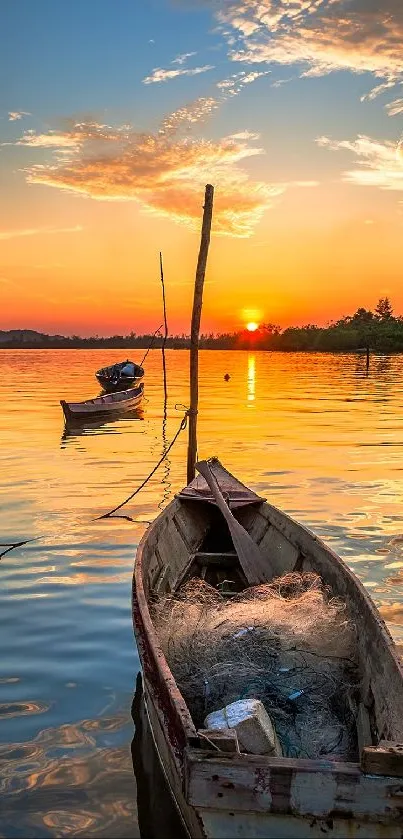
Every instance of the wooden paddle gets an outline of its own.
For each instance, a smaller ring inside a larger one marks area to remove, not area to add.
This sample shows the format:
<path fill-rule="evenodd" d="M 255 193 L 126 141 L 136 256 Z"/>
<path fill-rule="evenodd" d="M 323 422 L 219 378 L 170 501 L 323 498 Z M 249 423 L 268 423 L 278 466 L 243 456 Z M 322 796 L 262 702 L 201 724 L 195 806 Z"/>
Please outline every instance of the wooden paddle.
<path fill-rule="evenodd" d="M 225 501 L 218 484 L 217 480 L 211 470 L 207 461 L 200 461 L 196 464 L 196 468 L 205 479 L 212 493 L 214 498 L 228 525 L 233 541 L 234 546 L 244 573 L 249 585 L 256 585 L 267 582 L 272 576 L 270 567 L 266 564 L 258 547 L 242 525 L 236 520 Z"/>

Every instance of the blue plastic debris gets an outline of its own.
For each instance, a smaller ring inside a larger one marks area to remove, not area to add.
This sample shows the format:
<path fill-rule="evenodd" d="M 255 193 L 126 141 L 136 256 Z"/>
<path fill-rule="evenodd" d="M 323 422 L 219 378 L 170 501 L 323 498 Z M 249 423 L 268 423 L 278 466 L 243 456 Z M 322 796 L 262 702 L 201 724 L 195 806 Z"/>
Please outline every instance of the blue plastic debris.
<path fill-rule="evenodd" d="M 304 692 L 303 690 L 299 690 L 292 692 L 288 697 L 288 699 L 293 700 L 300 697 Z"/>

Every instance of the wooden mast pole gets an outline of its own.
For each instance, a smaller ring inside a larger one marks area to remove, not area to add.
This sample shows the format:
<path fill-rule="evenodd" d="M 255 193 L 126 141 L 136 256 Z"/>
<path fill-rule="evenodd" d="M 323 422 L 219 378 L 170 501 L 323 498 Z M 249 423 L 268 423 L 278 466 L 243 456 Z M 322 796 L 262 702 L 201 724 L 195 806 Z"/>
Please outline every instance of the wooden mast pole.
<path fill-rule="evenodd" d="M 167 313 L 166 308 L 165 288 L 163 267 L 162 252 L 159 253 L 160 266 L 160 276 L 162 288 L 163 311 L 164 319 L 164 333 L 162 345 L 162 354 L 163 376 L 164 398 L 164 409 L 165 417 L 166 419 L 167 396 L 167 381 L 166 370 L 165 347 L 168 335 Z"/>
<path fill-rule="evenodd" d="M 199 335 L 202 306 L 203 289 L 210 238 L 213 206 L 214 186 L 207 184 L 205 190 L 205 197 L 200 247 L 196 272 L 191 329 L 190 360 L 190 397 L 189 420 L 189 436 L 187 458 L 187 482 L 190 483 L 195 478 L 195 466 L 197 454 L 197 423 L 198 401 L 198 357 Z"/>

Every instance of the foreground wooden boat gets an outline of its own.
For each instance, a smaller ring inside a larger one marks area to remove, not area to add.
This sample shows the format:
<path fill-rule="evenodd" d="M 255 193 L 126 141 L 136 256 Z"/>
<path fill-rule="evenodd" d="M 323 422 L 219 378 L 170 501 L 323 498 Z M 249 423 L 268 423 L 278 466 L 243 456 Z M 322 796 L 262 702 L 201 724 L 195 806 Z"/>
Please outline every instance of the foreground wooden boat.
<path fill-rule="evenodd" d="M 98 381 L 105 391 L 109 392 L 120 391 L 136 386 L 141 382 L 144 377 L 144 368 L 131 361 L 127 360 L 98 370 L 95 375 Z"/>
<path fill-rule="evenodd" d="M 240 483 L 214 459 L 208 463 L 231 511 L 259 547 L 263 567 L 267 567 L 267 579 L 292 571 L 315 571 L 346 604 L 356 627 L 356 644 L 361 678 L 361 700 L 355 708 L 360 759 L 355 764 L 323 759 L 314 760 L 265 757 L 221 751 L 218 745 L 206 748 L 206 738 L 199 735 L 161 649 L 148 606 L 154 596 L 174 591 L 187 579 L 201 574 L 211 584 L 224 577 L 247 586 L 227 525 L 204 478 L 198 475 L 152 523 L 138 547 L 133 582 L 133 623 L 143 670 L 145 706 L 161 765 L 189 837 L 214 839 L 286 837 L 403 837 L 403 672 L 392 638 L 361 583 L 342 560 L 316 536 Z"/>
<path fill-rule="evenodd" d="M 118 412 L 122 412 L 130 410 L 140 405 L 143 395 L 144 386 L 142 383 L 134 388 L 101 396 L 81 402 L 67 402 L 64 400 L 60 400 L 65 419 L 68 423 L 82 421 L 91 417 L 105 417 L 114 415 Z"/>

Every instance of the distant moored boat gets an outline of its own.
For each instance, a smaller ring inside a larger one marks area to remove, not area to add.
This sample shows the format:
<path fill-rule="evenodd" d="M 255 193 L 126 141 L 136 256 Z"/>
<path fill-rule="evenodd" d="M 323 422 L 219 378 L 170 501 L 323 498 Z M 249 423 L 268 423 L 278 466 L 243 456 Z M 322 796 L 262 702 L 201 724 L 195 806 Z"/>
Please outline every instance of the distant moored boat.
<path fill-rule="evenodd" d="M 128 388 L 138 385 L 144 377 L 144 368 L 129 360 L 128 360 L 99 369 L 95 374 L 96 378 L 105 391 L 110 392 L 117 391 L 122 391 Z"/>
<path fill-rule="evenodd" d="M 140 404 L 143 396 L 144 385 L 141 382 L 137 387 L 126 390 L 108 394 L 80 402 L 67 402 L 63 400 L 60 401 L 66 422 L 80 421 L 93 416 L 113 414 L 135 408 Z"/>

